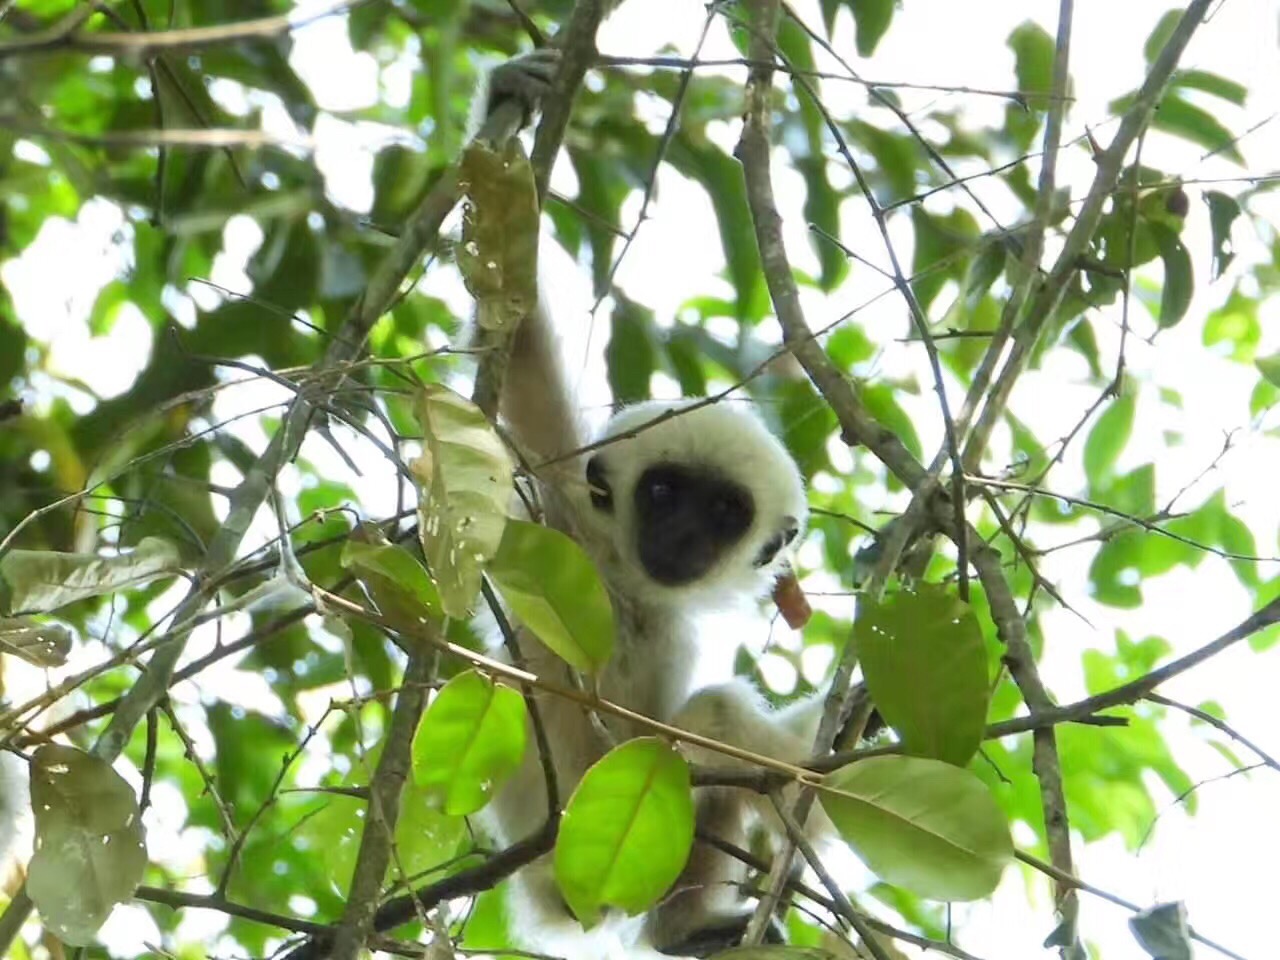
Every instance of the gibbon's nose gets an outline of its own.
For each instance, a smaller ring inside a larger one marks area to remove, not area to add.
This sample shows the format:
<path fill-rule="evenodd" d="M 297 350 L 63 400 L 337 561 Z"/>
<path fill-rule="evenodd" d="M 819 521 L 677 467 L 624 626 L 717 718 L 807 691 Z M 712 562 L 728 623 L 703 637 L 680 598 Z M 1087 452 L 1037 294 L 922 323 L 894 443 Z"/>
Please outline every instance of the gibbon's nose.
<path fill-rule="evenodd" d="M 668 529 L 665 535 L 650 535 L 639 540 L 639 556 L 646 573 L 657 583 L 667 586 L 679 586 L 689 584 L 704 576 L 715 560 L 714 551 L 708 538 L 696 530 L 687 529 L 683 530 Z"/>

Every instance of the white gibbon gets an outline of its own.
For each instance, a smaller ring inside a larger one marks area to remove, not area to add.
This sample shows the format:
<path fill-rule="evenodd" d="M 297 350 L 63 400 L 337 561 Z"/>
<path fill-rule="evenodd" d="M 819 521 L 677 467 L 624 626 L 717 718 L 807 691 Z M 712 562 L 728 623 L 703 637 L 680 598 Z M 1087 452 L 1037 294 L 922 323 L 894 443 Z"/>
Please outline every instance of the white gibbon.
<path fill-rule="evenodd" d="M 545 521 L 574 538 L 594 561 L 611 598 L 616 630 L 613 656 L 598 678 L 599 695 L 637 712 L 775 758 L 798 764 L 809 756 L 821 709 L 816 700 L 782 711 L 772 711 L 746 682 L 738 682 L 692 691 L 688 684 L 701 649 L 727 639 L 707 633 L 706 612 L 754 603 L 767 595 L 786 564 L 785 549 L 804 527 L 808 511 L 801 476 L 783 444 L 741 403 L 644 402 L 615 414 L 599 438 L 583 430 L 564 371 L 559 338 L 543 303 L 517 329 L 500 409 L 515 446 L 535 471 Z M 642 918 L 611 917 L 591 932 L 583 931 L 559 897 L 549 854 L 518 871 L 511 880 L 510 912 L 513 934 L 527 948 L 580 960 L 651 953 L 700 957 L 736 944 L 751 912 L 738 887 L 746 872 L 739 861 L 706 844 L 696 843 L 688 864 L 666 899 Z M 618 742 L 647 732 L 612 717 L 591 718 L 582 705 L 537 693 L 563 805 L 587 769 Z M 520 771 L 500 791 L 481 819 L 507 844 L 533 834 L 547 818 L 541 760 L 531 746 Z M 743 848 L 762 798 L 740 788 L 708 787 L 697 790 L 697 827 Z M 529 116 L 552 76 L 556 58 L 542 53 L 512 61 L 495 71 L 482 101 L 490 110 L 505 97 L 520 97 Z M 517 643 L 530 671 L 559 685 L 573 683 L 569 666 L 528 631 L 517 629 Z M 712 751 L 688 751 L 690 759 L 713 766 L 736 765 Z M 574 454 L 591 440 L 613 440 L 585 454 Z"/>

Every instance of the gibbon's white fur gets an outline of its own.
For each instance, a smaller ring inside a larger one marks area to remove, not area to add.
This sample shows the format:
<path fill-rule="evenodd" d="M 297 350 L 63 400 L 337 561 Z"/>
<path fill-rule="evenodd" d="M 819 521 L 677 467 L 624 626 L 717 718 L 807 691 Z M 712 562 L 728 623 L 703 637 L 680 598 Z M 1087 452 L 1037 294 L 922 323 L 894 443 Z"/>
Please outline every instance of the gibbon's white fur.
<path fill-rule="evenodd" d="M 28 848 L 30 843 L 31 821 L 31 811 L 28 780 L 29 774 L 27 762 L 7 751 L 0 751 L 0 882 L 4 881 L 17 861 L 25 861 L 30 854 L 29 848 L 24 857 L 18 853 L 25 839 Z"/>

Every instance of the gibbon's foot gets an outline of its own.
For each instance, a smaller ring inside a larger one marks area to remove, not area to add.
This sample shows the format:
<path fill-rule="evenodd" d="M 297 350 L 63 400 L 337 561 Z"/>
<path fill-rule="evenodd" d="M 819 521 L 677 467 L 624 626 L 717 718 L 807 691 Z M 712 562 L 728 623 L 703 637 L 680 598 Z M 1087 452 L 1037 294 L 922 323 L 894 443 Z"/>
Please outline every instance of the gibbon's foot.
<path fill-rule="evenodd" d="M 753 914 L 748 912 L 739 915 L 720 918 L 693 932 L 681 942 L 658 947 L 660 953 L 671 956 L 705 958 L 740 945 L 743 936 Z M 778 919 L 773 917 L 765 930 L 763 939 L 765 944 L 782 944 L 786 942 L 784 932 Z"/>
<path fill-rule="evenodd" d="M 486 107 L 486 117 L 503 101 L 514 100 L 519 103 L 523 111 L 523 125 L 527 125 L 554 81 L 561 62 L 561 53 L 558 49 L 546 47 L 515 57 L 494 69 L 489 76 L 488 97 Z"/>

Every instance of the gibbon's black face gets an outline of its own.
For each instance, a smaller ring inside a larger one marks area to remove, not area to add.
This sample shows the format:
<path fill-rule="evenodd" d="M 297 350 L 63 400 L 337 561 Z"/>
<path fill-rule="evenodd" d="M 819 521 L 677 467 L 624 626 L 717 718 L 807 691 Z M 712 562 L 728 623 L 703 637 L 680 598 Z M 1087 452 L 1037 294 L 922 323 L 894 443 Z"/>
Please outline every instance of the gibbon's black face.
<path fill-rule="evenodd" d="M 674 587 L 692 584 L 707 575 L 724 554 L 744 537 L 756 518 L 756 506 L 749 489 L 713 472 L 673 463 L 657 463 L 641 471 L 632 493 L 634 535 L 638 558 L 646 574 L 658 584 Z M 600 458 L 594 456 L 587 464 L 586 473 L 592 504 L 599 512 L 614 513 L 614 493 Z M 755 567 L 765 567 L 799 531 L 795 521 L 787 517 L 787 524 L 764 544 L 753 561 Z"/>
<path fill-rule="evenodd" d="M 753 499 L 747 490 L 735 483 L 673 464 L 659 464 L 648 468 L 639 476 L 634 493 L 635 533 L 639 559 L 646 572 L 658 583 L 668 586 L 688 585 L 704 576 L 727 549 L 742 538 L 751 525 L 755 512 Z"/>

